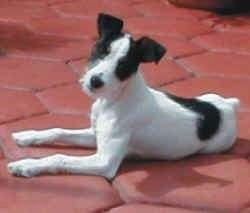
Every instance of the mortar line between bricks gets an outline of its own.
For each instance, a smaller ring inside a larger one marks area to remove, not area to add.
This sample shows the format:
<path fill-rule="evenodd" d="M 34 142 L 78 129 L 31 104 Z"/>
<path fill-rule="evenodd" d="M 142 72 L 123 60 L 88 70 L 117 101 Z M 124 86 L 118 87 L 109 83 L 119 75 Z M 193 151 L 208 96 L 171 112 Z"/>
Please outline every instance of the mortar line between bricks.
<path fill-rule="evenodd" d="M 219 24 L 218 23 L 213 26 L 213 30 L 216 32 L 223 33 L 229 33 L 232 31 L 229 30 L 217 28 L 216 30 L 216 28 Z M 248 32 L 238 31 L 234 33 L 236 34 L 249 35 L 249 33 Z"/>
<path fill-rule="evenodd" d="M 181 60 L 185 58 L 187 57 L 185 57 L 183 58 L 181 58 L 174 60 L 175 63 L 184 69 L 184 70 L 193 75 L 193 77 L 209 77 L 216 78 L 231 79 L 235 80 L 244 79 L 249 80 L 250 78 L 250 76 L 248 75 L 233 75 L 217 74 L 208 74 L 197 71 L 197 72 L 193 70 L 192 69 L 191 67 L 185 64 L 186 63 Z M 208 52 L 210 51 L 206 51 L 202 53 L 200 54 L 203 54 Z M 196 55 L 195 53 L 194 55 Z"/>
<path fill-rule="evenodd" d="M 65 82 L 59 83 L 54 85 L 41 88 L 25 88 L 16 86 L 0 85 L 0 88 L 16 91 L 31 92 L 35 92 L 33 93 L 40 92 L 41 92 L 48 89 L 55 88 L 63 86 L 67 86 L 72 84 L 72 85 L 77 83 L 77 81 L 68 81 L 70 82 Z"/>
<path fill-rule="evenodd" d="M 4 140 L 1 136 L 0 139 L 0 155 L 4 156 L 3 157 L 4 160 L 5 158 L 5 156 L 4 150 L 3 146 L 4 148 L 3 141 Z M 1 157 L 0 160 L 2 159 Z"/>
<path fill-rule="evenodd" d="M 77 68 L 76 68 L 70 63 L 66 63 L 66 65 L 70 71 L 74 73 L 75 74 L 79 75 L 79 72 L 78 74 Z"/>
<path fill-rule="evenodd" d="M 13 24 L 24 27 L 25 28 L 30 31 L 33 35 L 39 36 L 39 35 L 43 36 L 45 34 L 43 33 L 36 32 L 36 30 L 32 26 L 31 24 L 26 22 L 22 20 L 19 21 L 15 20 L 1 19 L 0 17 L 0 23 L 9 24 Z M 52 34 L 48 36 L 56 38 L 62 38 L 62 36 L 58 34 Z M 84 38 L 74 38 L 77 40 L 84 40 Z M 73 38 L 69 38 L 67 39 L 71 39 Z"/>
<path fill-rule="evenodd" d="M 2 122 L 0 122 L 0 126 L 3 125 L 14 123 L 22 120 L 26 120 L 31 118 L 34 117 L 44 115 L 49 114 L 49 110 L 48 112 L 47 110 L 42 112 L 32 114 L 28 116 L 22 116 L 18 118 L 13 119 Z"/>
<path fill-rule="evenodd" d="M 195 37 L 188 41 L 191 43 L 191 44 L 203 49 L 203 50 L 207 52 L 219 53 L 226 54 L 230 54 L 246 56 L 250 56 L 250 53 L 247 51 L 240 51 L 236 50 L 224 49 L 223 48 L 219 49 L 213 48 L 205 47 L 200 43 L 194 40 L 199 36 Z M 218 32 L 213 32 L 216 33 Z M 204 53 L 206 52 L 202 52 Z"/>
<path fill-rule="evenodd" d="M 172 60 L 176 60 L 189 57 L 202 54 L 209 52 L 208 50 L 203 48 L 203 49 L 196 52 L 183 54 L 172 58 L 174 59 Z"/>
<path fill-rule="evenodd" d="M 192 79 L 193 78 L 195 78 L 195 76 L 191 75 L 186 77 L 181 78 L 171 81 L 161 84 L 157 86 L 158 88 L 163 87 L 167 85 L 170 85 L 180 82 Z"/>
<path fill-rule="evenodd" d="M 21 26 L 29 30 L 33 33 L 34 33 L 32 30 L 32 29 L 29 23 L 28 23 L 23 20 L 11 20 L 3 18 L 0 18 L 0 23 L 8 24 L 12 24 L 16 25 Z"/>
<path fill-rule="evenodd" d="M 3 56 L 12 59 L 23 59 L 28 58 L 29 60 L 43 62 L 43 61 L 51 63 L 54 62 L 52 63 L 64 64 L 64 65 L 71 62 L 71 61 L 84 59 L 87 57 L 83 56 L 79 56 L 71 59 L 69 55 L 69 57 L 64 59 L 62 58 L 54 58 L 39 56 L 25 55 L 13 53 L 9 53 L 6 55 Z M 1 59 L 1 54 L 0 57 Z"/>
<path fill-rule="evenodd" d="M 72 18 L 76 20 L 83 20 L 81 21 L 95 19 L 95 16 L 87 15 L 86 16 L 82 15 L 72 16 L 72 14 L 68 14 L 61 11 L 61 10 L 55 7 L 58 5 L 54 5 L 50 6 L 51 10 L 52 8 L 53 10 L 57 16 L 58 16 L 63 19 L 72 19 Z"/>
<path fill-rule="evenodd" d="M 196 76 L 195 72 L 188 66 L 184 66 L 186 65 L 180 61 L 182 60 L 175 60 L 175 63 L 185 70 L 186 72 L 191 74 L 192 75 Z"/>
<path fill-rule="evenodd" d="M 5 125 L 11 124 L 19 121 L 25 121 L 29 119 L 42 116 L 47 115 L 54 114 L 50 112 L 48 112 L 46 113 L 45 111 L 44 113 L 38 114 L 28 117 L 21 118 L 16 120 L 13 119 L 12 121 L 1 124 L 0 123 L 0 127 L 4 126 Z"/>
<path fill-rule="evenodd" d="M 218 213 L 222 212 L 214 209 L 205 209 L 201 207 L 199 208 L 198 206 L 197 208 L 193 207 L 178 205 L 172 205 L 174 204 L 160 202 L 156 203 L 148 201 L 131 201 L 127 202 L 122 200 L 123 202 L 123 204 L 122 205 L 118 205 L 106 210 L 106 212 L 107 212 L 113 209 L 123 206 L 134 204 L 140 204 L 149 205 L 157 207 L 157 206 L 162 207 L 178 208 L 181 209 L 185 210 L 189 210 L 198 211 L 196 210 L 206 211 L 206 213 Z M 99 213 L 101 212 L 96 212 Z M 120 193 L 119 194 L 120 196 Z"/>
<path fill-rule="evenodd" d="M 117 208 L 133 204 L 139 205 L 142 204 L 153 206 L 161 206 L 163 205 L 152 204 L 140 202 L 132 202 L 128 203 L 124 202 L 120 205 L 114 206 L 110 208 L 104 209 L 103 211 L 99 211 L 95 213 L 107 213 L 114 209 L 118 209 Z"/>
<path fill-rule="evenodd" d="M 187 41 L 193 40 L 193 39 L 198 37 L 207 35 L 212 34 L 216 32 L 214 29 L 211 29 L 211 31 L 205 32 L 200 33 L 189 37 L 188 36 Z M 202 24 L 201 22 L 200 24 Z"/>
<path fill-rule="evenodd" d="M 46 36 L 57 37 L 62 39 L 66 39 L 81 40 L 87 40 L 92 38 L 88 36 L 84 37 L 86 36 L 67 35 L 61 35 L 63 34 L 59 35 L 58 33 L 54 32 L 41 32 L 38 34 L 36 35 Z"/>
<path fill-rule="evenodd" d="M 72 62 L 82 60 L 87 58 L 83 57 L 80 57 L 78 58 L 77 58 L 69 60 L 66 61 L 65 64 L 69 70 L 75 74 L 77 74 L 78 77 L 80 75 L 77 70 L 78 69 L 74 67 L 71 63 Z M 82 68 L 84 69 L 84 65 Z"/>
<path fill-rule="evenodd" d="M 65 82 L 58 84 L 42 88 L 38 89 L 32 90 L 35 94 L 38 93 L 42 92 L 46 90 L 52 89 L 60 87 L 68 86 L 77 84 L 77 81 L 71 81 L 69 82 Z"/>
<path fill-rule="evenodd" d="M 224 49 L 211 49 L 208 51 L 215 53 L 231 54 L 235 55 L 244 56 L 250 56 L 250 53 L 246 51 L 247 52 L 234 50 L 227 49 L 223 50 Z"/>
<path fill-rule="evenodd" d="M 50 109 L 49 108 L 42 100 L 38 94 L 38 92 L 33 92 L 34 96 L 38 99 L 40 103 L 47 111 L 48 113 Z"/>
<path fill-rule="evenodd" d="M 2 152 L 5 160 L 6 158 L 7 161 L 11 160 L 11 156 L 9 152 L 6 148 L 3 147 L 5 147 L 2 143 Z M 3 138 L 3 140 L 4 140 L 4 139 Z"/>
<path fill-rule="evenodd" d="M 40 56 L 23 55 L 13 53 L 9 53 L 8 56 L 15 58 L 22 58 L 26 59 L 27 58 L 33 60 L 42 61 L 51 62 L 55 62 L 59 63 L 59 62 L 63 63 L 67 63 L 66 64 L 71 62 L 72 61 L 83 59 L 87 59 L 86 58 L 85 56 L 81 56 L 74 58 L 66 57 L 68 58 L 52 58 Z"/>
<path fill-rule="evenodd" d="M 65 61 L 66 66 L 67 65 L 72 62 L 84 59 L 88 59 L 87 58 L 83 56 L 79 56 L 79 57 L 72 58 Z"/>
<path fill-rule="evenodd" d="M 196 208 L 194 207 L 178 205 L 171 204 L 169 203 L 165 203 L 161 202 L 155 203 L 148 201 L 150 202 L 144 201 L 140 202 L 130 202 L 132 205 L 132 203 L 135 204 L 137 203 L 149 205 L 165 207 L 176 208 L 195 211 L 205 211 L 207 213 L 222 213 L 222 211 L 220 211 L 213 209 L 205 209 L 201 207 L 196 207 Z"/>
<path fill-rule="evenodd" d="M 15 91 L 19 91 L 28 92 L 32 91 L 32 89 L 24 88 L 15 86 L 1 85 L 0 86 L 1 89 L 6 89 Z"/>
<path fill-rule="evenodd" d="M 198 17 L 198 21 L 202 21 L 201 22 L 207 19 L 213 18 L 214 17 L 214 13 L 209 11 L 207 11 L 211 13 L 206 16 L 199 18 Z M 206 26 L 208 25 L 201 23 Z M 212 28 L 213 30 L 213 27 Z"/>
<path fill-rule="evenodd" d="M 68 3 L 75 2 L 75 0 L 67 0 L 60 2 L 56 2 L 48 3 L 47 6 L 50 7 L 56 5 L 58 5 Z"/>
<path fill-rule="evenodd" d="M 87 115 L 89 114 L 85 112 L 83 113 L 75 112 L 69 111 L 71 112 L 63 111 L 58 110 L 60 111 L 55 110 L 57 111 L 55 111 L 51 110 L 49 106 L 44 103 L 42 98 L 39 93 L 42 93 L 43 91 L 35 93 L 34 94 L 35 96 L 40 102 L 48 111 L 48 112 L 56 114 L 71 115 Z M 71 85 L 70 83 L 69 85 Z M 72 85 L 74 85 L 73 83 Z"/>
<path fill-rule="evenodd" d="M 27 59 L 27 58 L 29 59 L 42 61 L 53 62 L 65 62 L 63 61 L 67 59 L 64 59 L 56 58 L 42 57 L 38 56 L 24 55 L 17 54 L 13 53 L 10 53 L 7 55 L 13 57 L 18 58 L 22 58 Z"/>
<path fill-rule="evenodd" d="M 62 111 L 58 110 L 60 111 L 54 111 L 52 110 L 49 112 L 55 115 L 66 115 L 81 116 L 88 116 L 89 118 L 89 112 L 88 111 L 84 112 L 73 112 L 71 111 L 69 112 L 61 110 Z"/>
<path fill-rule="evenodd" d="M 126 205 L 126 204 L 121 198 L 121 203 L 120 204 L 116 204 L 109 207 L 103 208 L 99 210 L 93 211 L 93 213 L 106 213 L 113 209 L 120 207 L 124 205 Z"/>
<path fill-rule="evenodd" d="M 234 75 L 218 74 L 210 74 L 202 73 L 198 71 L 199 72 L 194 72 L 195 76 L 200 78 L 203 77 L 219 78 L 225 79 L 240 80 L 250 80 L 250 75 Z"/>

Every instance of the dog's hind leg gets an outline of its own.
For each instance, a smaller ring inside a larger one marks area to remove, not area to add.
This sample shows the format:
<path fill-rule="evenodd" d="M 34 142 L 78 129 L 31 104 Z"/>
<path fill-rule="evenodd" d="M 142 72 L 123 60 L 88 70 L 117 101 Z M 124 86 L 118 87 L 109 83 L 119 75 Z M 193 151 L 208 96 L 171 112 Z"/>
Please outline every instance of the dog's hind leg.
<path fill-rule="evenodd" d="M 18 145 L 21 146 L 40 145 L 44 144 L 48 145 L 49 144 L 54 144 L 55 140 L 60 140 L 60 142 L 63 142 L 68 144 L 92 148 L 96 147 L 96 140 L 94 131 L 92 128 L 86 129 L 79 129 L 72 130 L 74 129 L 70 129 L 52 128 L 54 129 L 38 130 L 30 130 L 13 133 L 12 136 Z"/>

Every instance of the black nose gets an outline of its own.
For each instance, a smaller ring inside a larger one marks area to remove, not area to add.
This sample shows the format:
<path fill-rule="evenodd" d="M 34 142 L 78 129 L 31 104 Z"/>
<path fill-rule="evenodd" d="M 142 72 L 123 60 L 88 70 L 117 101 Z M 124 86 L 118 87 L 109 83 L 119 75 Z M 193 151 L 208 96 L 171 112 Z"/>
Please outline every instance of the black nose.
<path fill-rule="evenodd" d="M 103 86 L 104 84 L 104 83 L 100 77 L 98 76 L 92 76 L 90 80 L 91 89 L 92 88 L 97 89 Z"/>

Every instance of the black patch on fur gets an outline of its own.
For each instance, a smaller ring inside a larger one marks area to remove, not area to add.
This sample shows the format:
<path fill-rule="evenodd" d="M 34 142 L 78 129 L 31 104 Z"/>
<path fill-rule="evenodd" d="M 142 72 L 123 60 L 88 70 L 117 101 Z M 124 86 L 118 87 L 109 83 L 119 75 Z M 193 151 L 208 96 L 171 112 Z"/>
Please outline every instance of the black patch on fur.
<path fill-rule="evenodd" d="M 207 140 L 213 137 L 214 134 L 218 131 L 220 124 L 221 120 L 221 116 L 220 112 L 213 104 L 193 98 L 184 98 L 180 97 L 167 93 L 165 93 L 168 97 L 177 103 L 186 108 L 200 115 L 197 121 L 197 134 L 200 140 Z"/>
<path fill-rule="evenodd" d="M 121 31 L 123 26 L 123 21 L 118 18 L 115 17 L 108 14 L 99 13 L 97 20 L 97 27 L 99 35 L 99 37 L 97 41 L 92 49 L 90 59 L 89 57 L 89 62 L 92 63 L 97 60 L 103 58 L 109 54 L 109 48 L 111 43 L 115 40 L 123 36 L 124 35 Z"/>
<path fill-rule="evenodd" d="M 123 33 L 118 33 L 120 34 L 114 34 L 109 36 L 105 36 L 99 37 L 101 38 L 97 40 L 92 49 L 91 54 L 89 60 L 90 63 L 92 63 L 97 60 L 100 59 L 101 59 L 108 55 L 109 53 L 110 44 L 115 40 L 123 36 Z"/>
<path fill-rule="evenodd" d="M 123 81 L 127 79 L 138 70 L 138 67 L 140 63 L 147 62 L 153 62 L 158 63 L 164 55 L 166 52 L 166 48 L 161 45 L 155 41 L 147 37 L 143 37 L 135 41 L 131 38 L 130 41 L 130 48 L 127 55 L 125 57 L 121 58 L 119 62 L 116 71 L 116 76 L 117 76 L 119 80 Z"/>
<path fill-rule="evenodd" d="M 130 42 L 130 46 L 127 55 L 120 59 L 118 62 L 115 72 L 116 77 L 121 81 L 123 81 L 129 78 L 132 74 L 136 73 L 137 70 L 139 65 L 139 59 L 138 55 L 136 51 L 136 46 L 135 42 L 131 37 Z M 117 39 L 125 35 L 123 33 L 119 33 L 121 34 L 110 36 L 112 37 L 103 37 L 98 40 L 94 46 L 92 50 L 91 55 L 89 59 L 89 64 L 94 64 L 98 59 L 102 59 L 103 58 L 109 54 L 109 50 L 111 43 Z"/>
<path fill-rule="evenodd" d="M 165 54 L 166 52 L 166 48 L 157 42 L 145 36 L 136 41 L 137 49 L 138 54 L 140 58 L 140 62 L 153 62 L 158 63 Z"/>
<path fill-rule="evenodd" d="M 123 27 L 123 22 L 122 20 L 118 18 L 108 14 L 100 13 L 98 16 L 97 20 L 97 24 L 98 32 L 100 36 L 101 37 L 105 35 L 109 36 L 108 37 L 111 35 L 116 35 L 120 33 Z"/>
<path fill-rule="evenodd" d="M 116 77 L 121 81 L 123 81 L 127 79 L 137 71 L 138 67 L 141 62 L 153 62 L 158 63 L 165 53 L 166 51 L 165 47 L 164 47 L 155 41 L 147 37 L 143 37 L 135 41 L 131 37 L 130 42 L 130 46 L 127 55 L 120 59 L 118 62 L 115 72 Z M 123 21 L 120 19 L 110 15 L 106 14 L 100 13 L 97 19 L 97 26 L 99 37 L 97 41 L 92 49 L 91 54 L 89 60 L 89 67 L 94 64 L 98 63 L 98 60 L 102 59 L 109 54 L 110 46 L 112 42 L 125 35 L 122 31 L 123 25 Z"/>
<path fill-rule="evenodd" d="M 119 60 L 116 68 L 115 73 L 117 77 L 120 81 L 123 81 L 129 78 L 129 77 L 137 72 L 139 64 L 140 63 L 139 58 L 137 52 L 135 43 L 131 37 L 130 42 L 130 47 L 128 52 L 126 56 L 125 56 Z"/>

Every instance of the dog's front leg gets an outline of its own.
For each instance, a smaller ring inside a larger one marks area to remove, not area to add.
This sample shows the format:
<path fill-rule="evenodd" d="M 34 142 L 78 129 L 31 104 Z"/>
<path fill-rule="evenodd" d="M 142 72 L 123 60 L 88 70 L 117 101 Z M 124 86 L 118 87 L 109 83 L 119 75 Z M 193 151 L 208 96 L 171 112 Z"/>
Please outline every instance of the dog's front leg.
<path fill-rule="evenodd" d="M 65 172 L 65 173 L 78 174 L 84 174 L 103 175 L 105 171 L 106 167 L 105 159 L 101 159 L 101 156 L 96 155 L 82 157 L 70 156 L 60 154 L 56 154 L 51 156 L 39 159 L 25 159 L 14 162 L 8 164 L 8 168 L 10 172 L 14 175 L 19 176 L 30 177 L 41 174 L 45 173 L 49 173 L 53 174 Z"/>
<path fill-rule="evenodd" d="M 38 145 L 47 144 L 53 144 L 55 140 L 62 140 L 60 141 L 65 142 L 68 144 L 87 147 L 94 148 L 96 145 L 96 140 L 94 131 L 92 128 L 75 130 L 71 129 L 51 128 L 53 129 L 39 130 L 30 130 L 13 133 L 12 136 L 17 143 L 18 145 L 23 146 Z"/>
<path fill-rule="evenodd" d="M 127 153 L 129 137 L 128 135 L 117 135 L 120 137 L 110 138 L 102 138 L 103 140 L 98 145 L 98 149 L 97 153 L 91 156 L 77 157 L 73 156 L 69 156 L 58 154 L 51 156 L 39 159 L 26 159 L 14 162 L 8 164 L 8 168 L 10 172 L 14 175 L 19 176 L 30 177 L 41 174 L 45 173 L 49 173 L 53 174 L 60 173 L 64 172 L 73 174 L 77 174 L 96 175 L 103 176 L 109 179 L 114 177 L 122 161 Z"/>

